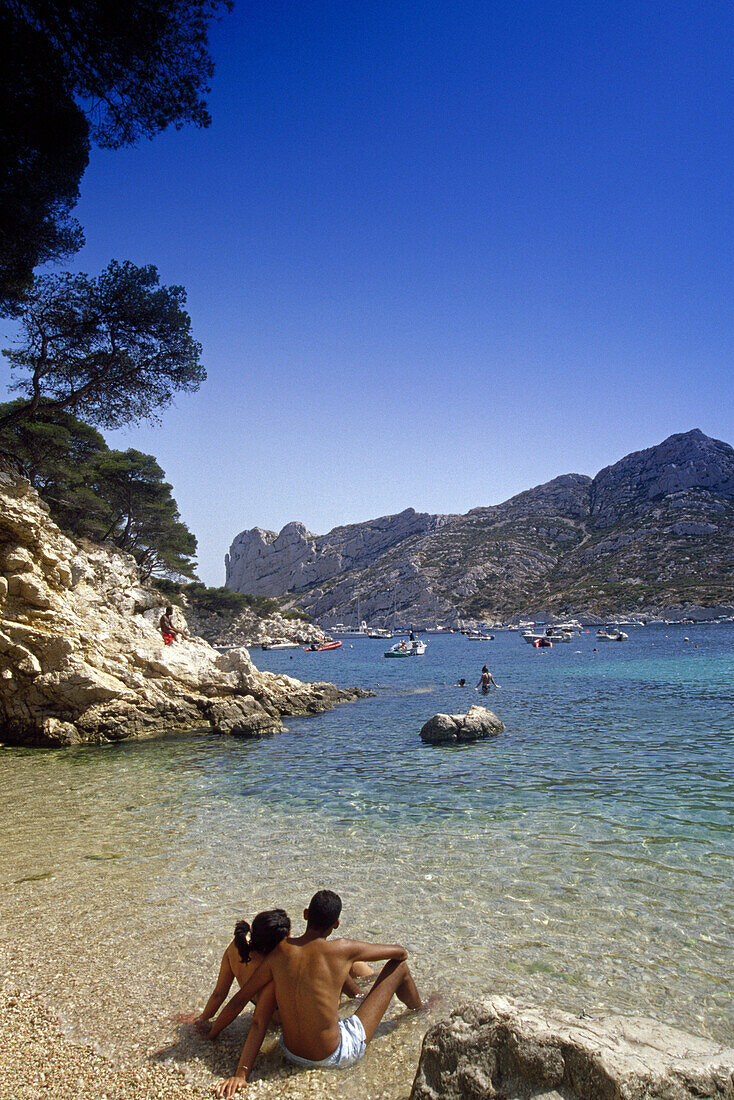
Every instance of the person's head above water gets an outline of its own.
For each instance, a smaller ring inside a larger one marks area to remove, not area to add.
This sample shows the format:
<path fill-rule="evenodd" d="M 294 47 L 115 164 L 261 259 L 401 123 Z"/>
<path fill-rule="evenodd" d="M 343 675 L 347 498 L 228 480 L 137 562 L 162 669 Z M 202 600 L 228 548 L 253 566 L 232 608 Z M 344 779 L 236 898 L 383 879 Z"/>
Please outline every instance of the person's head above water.
<path fill-rule="evenodd" d="M 260 912 L 254 919 L 251 927 L 247 921 L 238 921 L 235 927 L 234 942 L 243 962 L 248 962 L 252 951 L 261 955 L 267 955 L 284 939 L 289 935 L 291 928 L 291 922 L 285 910 L 281 909 Z"/>
<path fill-rule="evenodd" d="M 325 889 L 318 891 L 314 894 L 304 915 L 308 928 L 315 932 L 324 933 L 338 927 L 342 904 L 341 898 L 333 891 Z"/>

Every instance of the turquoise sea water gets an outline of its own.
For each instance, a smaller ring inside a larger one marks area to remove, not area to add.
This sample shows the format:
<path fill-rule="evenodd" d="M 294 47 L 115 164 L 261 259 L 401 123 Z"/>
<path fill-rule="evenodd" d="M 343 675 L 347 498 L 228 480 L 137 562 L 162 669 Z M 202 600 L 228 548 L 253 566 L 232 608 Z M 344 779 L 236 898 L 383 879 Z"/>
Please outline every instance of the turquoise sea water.
<path fill-rule="evenodd" d="M 333 653 L 252 652 L 257 666 L 295 676 L 373 688 L 376 696 L 317 717 L 289 721 L 286 732 L 255 742 L 211 736 L 67 751 L 3 750 L 0 789 L 6 811 L 0 859 L 0 906 L 6 919 L 0 942 L 12 967 L 39 978 L 71 1030 L 90 1035 L 107 1050 L 155 1049 L 166 1008 L 201 1004 L 234 919 L 280 903 L 297 917 L 314 889 L 330 885 L 344 895 L 344 932 L 408 945 L 420 986 L 445 990 L 449 1004 L 476 994 L 496 992 L 588 1012 L 642 1011 L 702 1033 L 729 1040 L 734 1014 L 734 890 L 734 629 L 731 625 L 630 628 L 627 643 L 602 642 L 591 632 L 550 650 L 533 650 L 515 633 L 498 632 L 493 643 L 471 642 L 461 636 L 429 636 L 425 657 L 385 661 L 385 642 L 358 640 Z M 460 712 L 476 701 L 492 707 L 508 728 L 497 740 L 455 747 L 425 746 L 417 736 L 424 721 L 438 711 Z M 485 700 L 472 690 L 485 660 L 502 688 Z M 114 1013 L 94 1010 L 113 999 Z"/>

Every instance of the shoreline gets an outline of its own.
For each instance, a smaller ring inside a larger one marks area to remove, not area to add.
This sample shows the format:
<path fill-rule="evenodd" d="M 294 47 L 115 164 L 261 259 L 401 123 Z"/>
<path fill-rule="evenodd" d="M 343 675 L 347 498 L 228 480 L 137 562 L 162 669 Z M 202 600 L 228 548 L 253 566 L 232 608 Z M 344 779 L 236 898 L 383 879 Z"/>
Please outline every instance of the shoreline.
<path fill-rule="evenodd" d="M 215 1084 L 233 1072 L 251 1019 L 248 1011 L 215 1043 L 210 1043 L 170 1020 L 170 1034 L 179 1033 L 179 1039 L 148 1051 L 145 1057 L 115 1058 L 106 1053 L 93 1037 L 76 1038 L 69 1034 L 79 1027 L 83 1013 L 79 1010 L 67 1027 L 42 992 L 26 985 L 25 977 L 7 966 L 4 958 L 0 983 L 0 1026 L 4 1035 L 0 1066 L 0 1100 L 78 1100 L 82 1097 L 96 1097 L 102 1100 L 195 1100 L 212 1097 Z M 449 1005 L 440 1005 L 437 1012 L 408 1014 L 399 1024 L 396 1018 L 402 1015 L 394 1002 L 362 1062 L 341 1072 L 301 1069 L 288 1065 L 278 1045 L 279 1029 L 270 1029 L 245 1092 L 237 1095 L 288 1100 L 352 1100 L 408 1100 L 418 1064 L 424 1034 L 438 1019 L 448 1014 Z M 349 1014 L 351 1003 L 344 1001 L 341 1008 Z"/>

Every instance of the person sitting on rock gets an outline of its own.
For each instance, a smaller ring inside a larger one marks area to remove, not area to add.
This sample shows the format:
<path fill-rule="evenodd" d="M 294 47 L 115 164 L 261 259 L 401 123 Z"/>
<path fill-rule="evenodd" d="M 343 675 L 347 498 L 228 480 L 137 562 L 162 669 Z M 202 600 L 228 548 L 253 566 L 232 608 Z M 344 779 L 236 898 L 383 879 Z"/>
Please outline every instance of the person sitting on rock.
<path fill-rule="evenodd" d="M 214 1021 L 208 1033 L 211 1039 L 236 1018 L 252 996 L 273 984 L 282 1022 L 281 1046 L 287 1058 L 294 1064 L 308 1068 L 343 1068 L 353 1064 L 362 1057 L 394 994 L 410 1009 L 420 1009 L 422 1003 L 406 961 L 407 951 L 400 945 L 373 944 L 345 939 L 327 940 L 337 926 L 342 901 L 331 891 L 320 891 L 309 906 L 307 930 L 300 938 L 282 940 L 264 961 L 255 974 L 230 1001 Z M 355 1013 L 342 1021 L 337 1014 L 340 995 L 355 963 L 388 960 Z M 220 1083 L 216 1090 L 218 1097 L 231 1097 L 247 1084 L 260 1034 L 252 1038 L 254 1019 L 235 1076 Z"/>
<path fill-rule="evenodd" d="M 160 620 L 159 625 L 165 645 L 171 645 L 178 637 L 181 632 L 176 629 L 173 624 L 173 607 L 169 605 L 166 609 Z"/>

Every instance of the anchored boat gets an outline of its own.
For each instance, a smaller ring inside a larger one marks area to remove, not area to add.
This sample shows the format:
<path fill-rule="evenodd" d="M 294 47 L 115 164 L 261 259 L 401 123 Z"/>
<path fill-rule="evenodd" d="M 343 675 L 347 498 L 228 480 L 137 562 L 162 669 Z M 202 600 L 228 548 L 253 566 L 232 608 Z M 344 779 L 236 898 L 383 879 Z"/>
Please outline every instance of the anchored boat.
<path fill-rule="evenodd" d="M 421 655 L 425 654 L 427 646 L 425 642 L 417 640 L 403 640 L 384 653 L 384 657 L 389 658 L 398 658 Z"/>
<path fill-rule="evenodd" d="M 597 632 L 597 638 L 604 640 L 608 640 L 619 641 L 628 639 L 628 634 L 615 627 L 605 629 L 599 629 Z"/>

